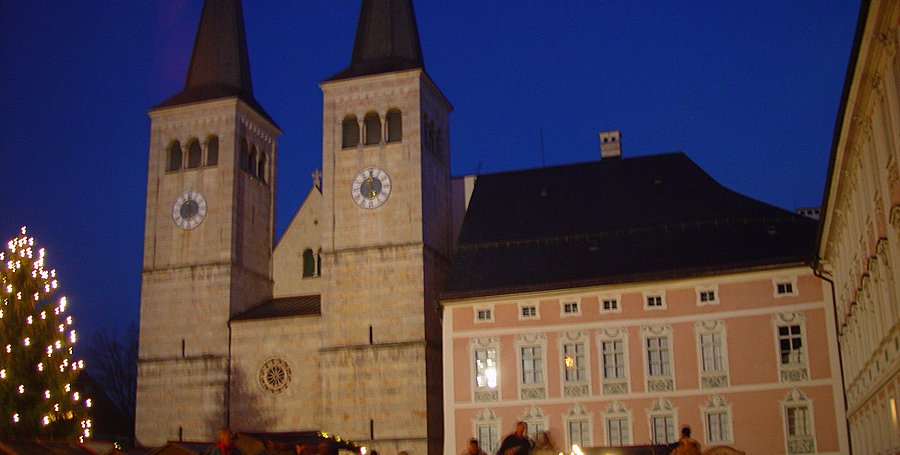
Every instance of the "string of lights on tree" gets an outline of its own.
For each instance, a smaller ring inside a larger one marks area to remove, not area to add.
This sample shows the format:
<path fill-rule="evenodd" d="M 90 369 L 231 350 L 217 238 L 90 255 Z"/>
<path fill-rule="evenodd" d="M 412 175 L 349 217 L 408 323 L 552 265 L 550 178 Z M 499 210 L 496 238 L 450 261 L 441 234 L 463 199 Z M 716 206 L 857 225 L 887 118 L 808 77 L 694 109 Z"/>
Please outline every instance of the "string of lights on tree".
<path fill-rule="evenodd" d="M 21 233 L 7 243 L 4 251 L 0 253 L 0 378 L 0 437 L 27 439 L 33 438 L 66 440 L 78 438 L 81 443 L 92 435 L 91 422 L 88 414 L 93 401 L 75 389 L 75 380 L 84 368 L 84 362 L 73 358 L 73 347 L 77 340 L 72 317 L 66 314 L 67 297 L 53 298 L 59 285 L 56 270 L 45 268 L 45 251 L 42 247 L 35 252 L 35 242 L 23 226 Z"/>

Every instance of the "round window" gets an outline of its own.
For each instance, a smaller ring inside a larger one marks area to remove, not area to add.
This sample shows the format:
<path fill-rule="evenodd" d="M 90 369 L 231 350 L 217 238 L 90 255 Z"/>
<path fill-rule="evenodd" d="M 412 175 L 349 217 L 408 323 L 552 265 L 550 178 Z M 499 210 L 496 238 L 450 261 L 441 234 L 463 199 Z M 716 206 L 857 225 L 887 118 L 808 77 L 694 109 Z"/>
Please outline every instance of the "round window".
<path fill-rule="evenodd" d="M 291 380 L 291 371 L 290 367 L 286 361 L 280 358 L 271 358 L 263 363 L 259 373 L 259 383 L 262 389 L 272 394 L 278 394 L 286 390 Z"/>

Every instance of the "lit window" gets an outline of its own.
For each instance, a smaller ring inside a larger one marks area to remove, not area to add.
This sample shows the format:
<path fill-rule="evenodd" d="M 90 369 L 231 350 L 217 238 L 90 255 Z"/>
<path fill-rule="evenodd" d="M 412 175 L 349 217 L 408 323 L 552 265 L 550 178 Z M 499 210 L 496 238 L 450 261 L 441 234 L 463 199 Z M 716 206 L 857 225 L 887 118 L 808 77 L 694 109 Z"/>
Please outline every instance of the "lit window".
<path fill-rule="evenodd" d="M 565 380 L 567 382 L 579 382 L 586 381 L 585 348 L 583 343 L 567 343 L 563 345 Z"/>
<path fill-rule="evenodd" d="M 487 348 L 485 349 L 475 349 L 475 357 L 476 387 L 494 389 L 497 387 L 497 375 L 498 369 L 496 348 Z"/>

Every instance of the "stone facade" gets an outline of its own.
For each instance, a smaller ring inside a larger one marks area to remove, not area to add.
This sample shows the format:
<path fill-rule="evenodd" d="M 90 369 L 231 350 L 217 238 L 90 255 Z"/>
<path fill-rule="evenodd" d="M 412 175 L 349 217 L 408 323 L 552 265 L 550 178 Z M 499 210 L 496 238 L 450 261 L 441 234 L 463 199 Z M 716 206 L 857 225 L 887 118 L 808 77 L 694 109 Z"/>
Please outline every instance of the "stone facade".
<path fill-rule="evenodd" d="M 900 427 L 897 416 L 900 397 L 900 230 L 900 84 L 900 2 L 876 0 L 864 3 L 851 68 L 845 85 L 843 103 L 836 128 L 822 218 L 822 231 L 819 249 L 820 272 L 834 282 L 836 311 L 840 332 L 840 342 L 853 453 L 894 453 L 900 451 Z"/>

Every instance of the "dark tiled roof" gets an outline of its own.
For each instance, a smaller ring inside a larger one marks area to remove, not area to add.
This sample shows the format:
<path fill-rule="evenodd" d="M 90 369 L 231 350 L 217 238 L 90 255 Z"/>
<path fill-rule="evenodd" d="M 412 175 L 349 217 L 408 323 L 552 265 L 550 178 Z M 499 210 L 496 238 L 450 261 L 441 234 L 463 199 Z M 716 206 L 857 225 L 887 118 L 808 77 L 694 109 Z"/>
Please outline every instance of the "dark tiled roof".
<path fill-rule="evenodd" d="M 250 308 L 232 318 L 233 321 L 239 321 L 265 319 L 283 317 L 321 315 L 321 299 L 320 295 L 306 295 L 304 296 L 298 296 L 277 298 L 260 304 Z"/>
<path fill-rule="evenodd" d="M 246 103 L 274 125 L 275 123 L 255 99 L 252 92 L 252 85 L 241 4 L 240 0 L 204 1 L 184 90 L 155 107 L 167 107 L 228 97 L 237 97 Z"/>
<path fill-rule="evenodd" d="M 423 60 L 412 0 L 363 0 L 361 7 L 353 52 L 350 66 L 329 78 L 329 81 L 417 68 L 425 68 Z"/>
<path fill-rule="evenodd" d="M 813 256 L 817 222 L 739 194 L 718 184 L 682 152 L 479 176 L 462 227 L 443 299 L 692 276 L 810 262 Z"/>

